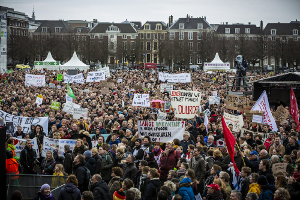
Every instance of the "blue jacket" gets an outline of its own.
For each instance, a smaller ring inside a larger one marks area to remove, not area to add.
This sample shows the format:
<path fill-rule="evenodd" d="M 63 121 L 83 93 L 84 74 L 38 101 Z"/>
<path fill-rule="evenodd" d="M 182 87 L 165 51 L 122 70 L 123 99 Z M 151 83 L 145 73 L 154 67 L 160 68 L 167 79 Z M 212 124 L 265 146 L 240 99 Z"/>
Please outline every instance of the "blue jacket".
<path fill-rule="evenodd" d="M 114 141 L 113 143 L 112 139 L 109 143 L 110 147 L 114 144 L 118 145 L 120 142 L 119 140 Z"/>
<path fill-rule="evenodd" d="M 179 184 L 179 190 L 178 194 L 184 199 L 182 200 L 195 200 L 194 194 L 192 186 L 192 183 L 190 178 L 184 178 Z"/>
<path fill-rule="evenodd" d="M 193 141 L 189 138 L 189 140 L 187 141 L 182 140 L 181 143 L 181 145 L 183 149 L 183 153 L 186 154 L 187 153 L 188 145 L 192 144 L 195 145 Z"/>
<path fill-rule="evenodd" d="M 269 184 L 261 188 L 262 190 L 259 196 L 259 199 L 257 200 L 273 200 L 274 198 L 274 194 L 276 190 L 276 189 L 274 185 L 272 185 Z"/>

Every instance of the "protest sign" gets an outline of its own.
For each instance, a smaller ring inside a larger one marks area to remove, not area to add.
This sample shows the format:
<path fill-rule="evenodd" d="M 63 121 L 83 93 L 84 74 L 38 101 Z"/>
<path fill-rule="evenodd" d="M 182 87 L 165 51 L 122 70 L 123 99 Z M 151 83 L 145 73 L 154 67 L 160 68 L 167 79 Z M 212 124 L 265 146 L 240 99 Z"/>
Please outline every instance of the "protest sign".
<path fill-rule="evenodd" d="M 165 88 L 167 92 L 171 92 L 169 91 L 173 90 L 173 84 L 160 84 L 160 92 L 164 92 L 164 90 Z"/>
<path fill-rule="evenodd" d="M 20 156 L 21 151 L 25 148 L 27 139 L 24 139 L 12 137 L 14 141 L 15 151 L 17 157 L 21 157 Z M 32 139 L 31 138 L 31 143 L 32 149 L 36 151 L 37 154 L 36 154 L 39 158 L 39 151 L 36 137 Z"/>
<path fill-rule="evenodd" d="M 70 97 L 67 93 L 66 96 L 66 103 L 69 102 L 71 102 L 72 104 L 73 99 L 74 98 Z"/>
<path fill-rule="evenodd" d="M 57 81 L 63 81 L 63 74 L 57 74 Z"/>
<path fill-rule="evenodd" d="M 105 80 L 106 81 L 102 81 L 99 83 L 99 87 L 101 88 L 105 87 L 109 88 L 113 88 L 114 86 L 114 82 L 109 82 Z"/>
<path fill-rule="evenodd" d="M 73 118 L 76 119 L 80 119 L 80 117 L 84 117 L 82 118 L 87 119 L 88 111 L 88 109 L 86 108 L 74 108 L 73 111 Z"/>
<path fill-rule="evenodd" d="M 60 103 L 55 101 L 53 101 L 52 100 L 51 109 L 58 110 L 60 106 Z"/>
<path fill-rule="evenodd" d="M 158 108 L 150 108 L 150 114 L 158 114 Z"/>
<path fill-rule="evenodd" d="M 185 130 L 185 122 L 183 121 L 138 121 L 138 128 L 139 136 L 148 136 L 151 138 L 151 142 L 158 142 L 165 143 L 169 141 L 173 141 L 175 138 L 181 140 L 183 139 L 183 134 Z"/>
<path fill-rule="evenodd" d="M 104 94 L 109 94 L 109 88 L 101 88 L 101 94 L 106 95 Z"/>
<path fill-rule="evenodd" d="M 40 87 L 44 87 L 45 85 L 45 75 L 40 75 L 26 74 L 25 77 L 25 86 L 31 86 Z"/>
<path fill-rule="evenodd" d="M 159 80 L 163 82 L 168 81 L 166 82 L 182 83 L 186 83 L 191 82 L 191 74 L 189 73 L 172 74 L 167 73 L 159 72 Z"/>
<path fill-rule="evenodd" d="M 55 84 L 53 83 L 49 83 L 49 87 L 51 88 L 55 88 Z"/>
<path fill-rule="evenodd" d="M 140 90 L 144 87 L 140 84 L 136 84 L 138 85 L 134 85 L 134 89 L 136 90 Z"/>
<path fill-rule="evenodd" d="M 171 101 L 165 101 L 165 103 L 164 107 L 165 105 L 164 109 L 166 112 L 170 112 L 171 106 Z"/>
<path fill-rule="evenodd" d="M 6 132 L 6 134 L 10 134 L 13 135 L 14 131 L 14 127 L 13 122 L 6 122 L 5 126 L 7 127 Z"/>
<path fill-rule="evenodd" d="M 46 157 L 46 154 L 49 149 L 52 153 L 54 151 L 52 150 L 55 150 L 55 148 L 58 144 L 59 146 L 59 139 L 55 139 L 46 137 L 44 137 L 43 142 L 42 154 L 41 155 L 42 157 Z"/>
<path fill-rule="evenodd" d="M 263 124 L 268 124 L 270 128 L 272 131 L 276 131 L 278 130 L 274 117 L 273 117 L 270 109 L 267 95 L 266 91 L 264 91 L 259 98 L 251 110 L 252 111 L 258 110 L 259 111 L 264 111 L 263 120 Z"/>
<path fill-rule="evenodd" d="M 47 136 L 48 132 L 48 117 L 41 117 L 37 118 L 29 117 L 25 117 L 15 116 L 0 110 L 0 119 L 3 119 L 4 123 L 8 122 L 12 122 L 13 123 L 14 131 L 15 133 L 17 130 L 17 126 L 19 126 L 19 124 L 22 128 L 22 131 L 26 134 L 28 134 L 29 133 L 31 129 L 31 125 L 35 124 L 36 125 L 41 125 L 43 128 Z"/>
<path fill-rule="evenodd" d="M 161 112 L 159 111 L 157 119 L 157 121 L 165 121 L 166 119 L 167 113 Z"/>
<path fill-rule="evenodd" d="M 37 105 L 41 105 L 43 100 L 43 98 L 37 97 L 36 99 L 36 103 Z"/>
<path fill-rule="evenodd" d="M 80 105 L 74 103 L 67 101 L 69 102 L 66 102 L 64 107 L 62 111 L 67 112 L 65 113 L 73 114 L 74 110 L 74 108 L 80 108 Z"/>
<path fill-rule="evenodd" d="M 76 83 L 83 83 L 85 82 L 84 77 L 82 73 L 74 75 L 69 75 L 65 73 L 64 74 L 64 83 L 69 83 L 67 82 L 71 83 L 75 82 Z"/>
<path fill-rule="evenodd" d="M 64 147 L 65 145 L 69 145 L 70 146 L 70 150 L 73 151 L 74 148 L 76 143 L 76 140 L 68 139 L 59 139 L 59 155 L 63 155 L 64 153 Z"/>
<path fill-rule="evenodd" d="M 261 124 L 262 122 L 262 120 L 263 116 L 253 114 L 252 122 L 255 122 Z"/>
<path fill-rule="evenodd" d="M 105 72 L 103 71 L 98 71 L 94 72 L 88 72 L 87 79 L 86 77 L 86 82 L 100 82 L 100 80 L 105 80 Z"/>
<path fill-rule="evenodd" d="M 56 86 L 58 87 L 56 88 L 61 89 L 61 86 L 59 85 Z"/>
<path fill-rule="evenodd" d="M 207 110 L 203 111 L 204 114 L 208 116 L 212 113 L 208 110 L 210 109 L 205 109 Z"/>
<path fill-rule="evenodd" d="M 246 112 L 245 115 L 247 120 L 252 121 L 254 113 L 256 115 L 263 116 L 263 113 L 265 112 L 261 111 L 248 111 L 250 112 Z"/>
<path fill-rule="evenodd" d="M 105 68 L 101 68 L 98 70 L 103 70 L 105 73 L 106 77 L 109 76 L 110 76 L 110 72 L 109 67 L 103 67 Z"/>
<path fill-rule="evenodd" d="M 285 174 L 287 165 L 287 163 L 275 163 L 273 164 L 272 165 L 272 171 L 274 175 L 279 172 L 281 172 Z"/>
<path fill-rule="evenodd" d="M 210 86 L 210 82 L 203 82 L 203 87 L 205 88 L 209 88 Z"/>
<path fill-rule="evenodd" d="M 235 95 L 227 95 L 227 97 L 226 108 L 234 110 L 238 110 L 242 111 L 243 109 L 243 105 L 246 105 L 246 101 L 247 101 L 246 97 L 243 97 Z"/>
<path fill-rule="evenodd" d="M 280 124 L 284 124 L 283 123 L 289 116 L 289 110 L 285 109 L 281 104 L 277 109 L 275 113 L 273 113 L 274 118 L 280 122 Z"/>
<path fill-rule="evenodd" d="M 217 140 L 217 147 L 224 147 L 225 146 L 225 142 L 222 140 Z"/>
<path fill-rule="evenodd" d="M 122 80 L 124 79 L 118 79 L 117 81 L 118 83 L 122 83 Z"/>
<path fill-rule="evenodd" d="M 150 105 L 149 94 L 134 94 L 133 103 L 132 101 L 132 106 L 150 107 Z"/>
<path fill-rule="evenodd" d="M 83 92 L 89 92 L 89 89 L 85 89 L 83 90 L 81 91 Z"/>
<path fill-rule="evenodd" d="M 243 116 L 241 115 L 239 115 L 237 116 L 226 113 L 224 113 L 223 117 L 225 121 L 227 126 L 229 126 L 229 124 L 232 124 L 233 126 L 233 132 L 238 132 L 240 131 L 244 124 L 243 120 Z"/>
<path fill-rule="evenodd" d="M 170 95 L 171 97 L 171 104 L 174 111 L 175 116 L 179 118 L 185 118 L 187 119 L 194 118 L 197 113 L 198 109 L 199 110 L 201 98 L 201 93 L 199 92 L 194 91 L 176 90 L 172 90 Z"/>
<path fill-rule="evenodd" d="M 213 96 L 217 97 L 217 91 L 213 91 L 212 93 L 212 97 Z"/>
<path fill-rule="evenodd" d="M 209 104 L 212 105 L 216 104 L 219 105 L 220 103 L 220 97 L 214 96 L 210 96 L 209 99 Z"/>

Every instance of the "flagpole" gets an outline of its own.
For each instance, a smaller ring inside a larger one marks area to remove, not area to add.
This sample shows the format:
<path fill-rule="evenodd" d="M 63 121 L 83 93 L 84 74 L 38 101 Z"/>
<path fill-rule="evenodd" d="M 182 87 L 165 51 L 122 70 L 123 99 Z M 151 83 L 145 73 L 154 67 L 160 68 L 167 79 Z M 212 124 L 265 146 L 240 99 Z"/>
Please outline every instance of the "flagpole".
<path fill-rule="evenodd" d="M 237 148 L 238 146 L 239 151 L 243 152 L 240 150 L 240 148 L 237 142 L 236 143 Z M 244 165 L 245 166 L 246 166 L 243 156 L 242 158 Z"/>

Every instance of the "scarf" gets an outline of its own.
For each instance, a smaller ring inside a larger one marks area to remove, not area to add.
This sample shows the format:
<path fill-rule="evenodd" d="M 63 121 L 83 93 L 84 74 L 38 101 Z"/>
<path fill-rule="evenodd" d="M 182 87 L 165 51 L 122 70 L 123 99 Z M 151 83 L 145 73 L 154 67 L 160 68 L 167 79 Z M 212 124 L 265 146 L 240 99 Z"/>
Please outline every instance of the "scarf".
<path fill-rule="evenodd" d="M 296 173 L 294 171 L 293 175 L 293 179 L 294 177 L 297 182 L 300 178 L 300 172 Z"/>
<path fill-rule="evenodd" d="M 153 152 L 156 157 L 159 153 L 161 149 L 162 148 L 157 149 L 156 151 L 155 147 L 152 152 Z"/>

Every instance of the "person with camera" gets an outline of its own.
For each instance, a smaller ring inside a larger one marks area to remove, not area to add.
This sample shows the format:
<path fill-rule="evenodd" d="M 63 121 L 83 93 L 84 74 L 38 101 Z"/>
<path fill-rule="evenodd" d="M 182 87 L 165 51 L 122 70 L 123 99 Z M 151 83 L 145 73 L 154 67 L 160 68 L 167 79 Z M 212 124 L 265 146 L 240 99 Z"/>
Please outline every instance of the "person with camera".
<path fill-rule="evenodd" d="M 37 157 L 36 153 L 34 149 L 32 149 L 32 143 L 30 139 L 26 141 L 26 145 L 24 149 L 21 151 L 20 158 L 20 162 L 23 168 L 23 173 L 26 174 L 35 174 L 37 173 L 35 167 L 37 160 L 36 162 L 36 157 Z"/>

